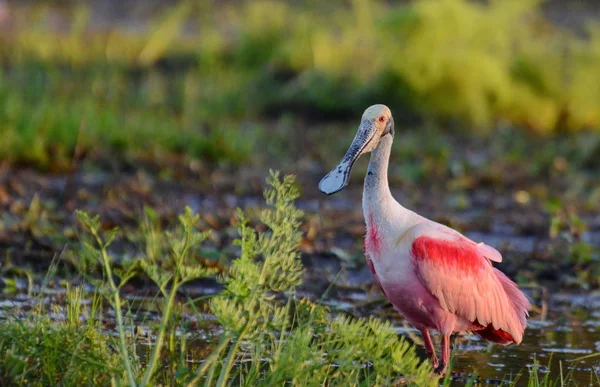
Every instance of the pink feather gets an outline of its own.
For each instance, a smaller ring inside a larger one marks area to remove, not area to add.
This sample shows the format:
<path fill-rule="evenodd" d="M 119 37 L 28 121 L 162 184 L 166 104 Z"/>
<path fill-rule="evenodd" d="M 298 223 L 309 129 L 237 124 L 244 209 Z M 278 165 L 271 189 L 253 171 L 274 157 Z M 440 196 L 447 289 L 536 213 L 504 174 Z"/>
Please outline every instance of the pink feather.
<path fill-rule="evenodd" d="M 449 241 L 422 236 L 415 239 L 412 245 L 411 254 L 418 276 L 425 286 L 438 301 L 443 309 L 465 319 L 484 330 L 502 331 L 508 334 L 514 343 L 520 343 L 527 323 L 526 319 L 530 305 L 526 297 L 510 279 L 493 267 L 480 251 L 480 245 L 473 244 L 467 239 Z M 508 336 L 503 336 L 502 341 L 506 341 Z"/>

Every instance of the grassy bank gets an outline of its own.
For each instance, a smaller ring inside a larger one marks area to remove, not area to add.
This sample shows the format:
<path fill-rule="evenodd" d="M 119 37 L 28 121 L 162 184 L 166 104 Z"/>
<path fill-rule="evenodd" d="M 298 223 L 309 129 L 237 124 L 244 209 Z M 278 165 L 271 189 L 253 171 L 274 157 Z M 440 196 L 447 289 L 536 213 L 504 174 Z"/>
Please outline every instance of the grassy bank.
<path fill-rule="evenodd" d="M 398 121 L 458 122 L 470 132 L 486 132 L 506 124 L 545 132 L 598 128 L 600 78 L 596 70 L 600 60 L 600 38 L 591 24 L 588 38 L 580 38 L 545 21 L 538 11 L 538 1 L 498 1 L 485 5 L 464 0 L 418 1 L 410 5 L 390 5 L 368 0 L 356 0 L 349 5 L 300 2 L 295 5 L 266 1 L 225 4 L 181 2 L 139 30 L 92 28 L 89 11 L 84 7 L 61 9 L 43 6 L 16 7 L 0 39 L 0 91 L 2 144 L 0 154 L 3 159 L 63 170 L 75 156 L 98 148 L 120 153 L 180 153 L 214 162 L 241 162 L 247 160 L 256 143 L 271 136 L 260 124 L 264 119 L 286 113 L 331 120 L 352 118 L 374 102 L 384 102 L 392 107 Z"/>

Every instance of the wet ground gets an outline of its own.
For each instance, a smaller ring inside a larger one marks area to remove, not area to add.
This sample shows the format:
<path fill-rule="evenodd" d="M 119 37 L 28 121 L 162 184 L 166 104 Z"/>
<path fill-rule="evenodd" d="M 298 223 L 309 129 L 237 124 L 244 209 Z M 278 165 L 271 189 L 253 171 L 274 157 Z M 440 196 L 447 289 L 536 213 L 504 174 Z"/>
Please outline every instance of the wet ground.
<path fill-rule="evenodd" d="M 84 209 L 100 215 L 105 229 L 118 225 L 124 231 L 125 241 L 115 249 L 115 256 L 120 260 L 139 252 L 138 228 L 145 205 L 154 208 L 162 225 L 172 224 L 185 205 L 202 215 L 200 228 L 214 231 L 200 255 L 208 261 L 226 267 L 238 252 L 230 243 L 237 236 L 232 215 L 236 207 L 244 208 L 251 217 L 263 206 L 264 175 L 255 168 L 222 169 L 177 159 L 167 160 L 160 165 L 135 162 L 135 168 L 98 160 L 76 166 L 71 173 L 53 175 L 5 165 L 0 168 L 0 255 L 3 260 L 0 273 L 3 285 L 0 306 L 5 314 L 28 315 L 40 298 L 44 304 L 64 304 L 65 284 L 82 281 L 73 268 L 70 246 L 76 243 L 75 209 Z M 600 294 L 592 291 L 598 287 L 597 261 L 574 261 L 569 257 L 574 240 L 596 249 L 600 246 L 600 219 L 582 203 L 574 199 L 558 207 L 573 208 L 584 228 L 568 223 L 554 238 L 550 234 L 552 218 L 544 203 L 548 199 L 535 183 L 497 186 L 480 182 L 467 188 L 459 185 L 453 189 L 447 180 L 411 184 L 392 178 L 393 194 L 404 205 L 430 218 L 456 228 L 474 240 L 486 242 L 503 252 L 504 260 L 498 267 L 521 284 L 536 305 L 522 345 L 505 347 L 489 344 L 472 335 L 459 336 L 455 342 L 456 363 L 453 376 L 458 386 L 476 372 L 483 384 L 494 385 L 521 375 L 522 382 L 537 361 L 541 376 L 550 368 L 553 377 L 569 374 L 583 386 L 597 385 L 600 377 L 600 356 L 576 361 L 580 357 L 600 352 Z M 377 288 L 364 261 L 361 245 L 365 231 L 360 202 L 362 177 L 353 178 L 352 184 L 338 195 L 327 197 L 318 193 L 316 184 L 324 172 L 310 163 L 298 162 L 292 171 L 298 174 L 302 197 L 297 203 L 306 213 L 303 229 L 305 237 L 300 247 L 307 272 L 305 282 L 296 295 L 327 303 L 333 310 L 360 316 L 374 315 L 392 321 L 399 333 L 421 345 L 420 335 L 396 313 Z M 157 319 L 155 290 L 143 281 L 123 288 L 124 296 L 130 300 L 139 341 L 139 354 L 144 357 Z M 191 360 L 200 362 L 220 334 L 207 309 L 199 316 L 190 312 L 190 347 L 194 348 Z M 220 288 L 216 281 L 205 281 L 185 289 L 182 300 L 216 294 Z M 52 260 L 59 263 L 55 278 L 40 289 L 45 274 Z M 107 309 L 102 319 L 108 335 L 114 330 L 114 313 Z M 65 318 L 60 309 L 50 314 L 52 318 Z M 28 274 L 35 288 L 29 289 Z M 355 173 L 364 167 L 362 160 Z"/>

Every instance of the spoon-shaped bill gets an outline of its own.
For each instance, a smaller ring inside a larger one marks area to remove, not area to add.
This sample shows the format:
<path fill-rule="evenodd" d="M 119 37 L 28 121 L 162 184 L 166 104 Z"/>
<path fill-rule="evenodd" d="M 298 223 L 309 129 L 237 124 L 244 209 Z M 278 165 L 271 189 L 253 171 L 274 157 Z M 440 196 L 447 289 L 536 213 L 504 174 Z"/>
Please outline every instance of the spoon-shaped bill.
<path fill-rule="evenodd" d="M 357 133 L 351 145 L 343 158 L 319 183 L 318 187 L 320 191 L 328 195 L 333 194 L 343 189 L 348 183 L 351 170 L 357 159 L 364 153 L 365 149 L 373 139 L 376 131 L 374 126 L 371 121 L 364 120 L 361 124 Z"/>

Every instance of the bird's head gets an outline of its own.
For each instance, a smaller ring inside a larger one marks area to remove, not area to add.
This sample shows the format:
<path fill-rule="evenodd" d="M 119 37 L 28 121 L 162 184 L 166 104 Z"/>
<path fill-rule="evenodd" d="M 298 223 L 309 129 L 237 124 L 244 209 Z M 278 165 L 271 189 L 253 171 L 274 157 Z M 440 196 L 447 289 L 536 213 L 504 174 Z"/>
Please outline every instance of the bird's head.
<path fill-rule="evenodd" d="M 352 167 L 357 159 L 363 154 L 370 152 L 376 148 L 382 138 L 388 135 L 394 136 L 394 121 L 390 109 L 384 105 L 379 104 L 368 107 L 363 114 L 356 136 L 342 160 L 321 180 L 318 186 L 320 191 L 329 195 L 333 194 L 341 190 L 347 185 Z"/>

